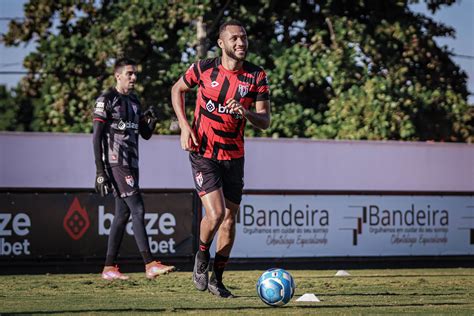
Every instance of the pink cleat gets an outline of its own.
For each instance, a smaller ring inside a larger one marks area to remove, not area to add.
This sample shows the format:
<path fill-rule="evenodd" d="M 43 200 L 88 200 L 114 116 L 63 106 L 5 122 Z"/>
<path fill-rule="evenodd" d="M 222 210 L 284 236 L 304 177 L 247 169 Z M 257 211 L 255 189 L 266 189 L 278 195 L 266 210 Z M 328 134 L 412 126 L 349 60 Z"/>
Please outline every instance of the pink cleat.
<path fill-rule="evenodd" d="M 118 266 L 105 266 L 102 273 L 102 279 L 107 280 L 117 280 L 115 279 L 124 280 L 128 280 L 129 278 L 129 276 L 127 276 L 121 273 L 119 270 Z"/>
<path fill-rule="evenodd" d="M 160 261 L 154 261 L 146 265 L 146 277 L 149 279 L 153 279 L 160 275 L 166 274 L 172 272 L 176 270 L 175 266 L 170 266 L 162 264 Z"/>

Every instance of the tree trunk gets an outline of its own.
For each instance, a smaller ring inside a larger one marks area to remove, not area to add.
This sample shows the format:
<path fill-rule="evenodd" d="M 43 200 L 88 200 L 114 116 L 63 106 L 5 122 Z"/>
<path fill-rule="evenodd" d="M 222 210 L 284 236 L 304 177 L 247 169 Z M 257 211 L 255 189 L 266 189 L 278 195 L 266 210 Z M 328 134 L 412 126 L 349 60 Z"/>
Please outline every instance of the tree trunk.
<path fill-rule="evenodd" d="M 207 37 L 206 29 L 206 25 L 203 21 L 203 17 L 199 17 L 196 24 L 197 30 L 197 43 L 198 41 L 197 48 L 197 55 L 199 59 L 203 59 L 207 57 L 207 45 L 206 41 Z"/>

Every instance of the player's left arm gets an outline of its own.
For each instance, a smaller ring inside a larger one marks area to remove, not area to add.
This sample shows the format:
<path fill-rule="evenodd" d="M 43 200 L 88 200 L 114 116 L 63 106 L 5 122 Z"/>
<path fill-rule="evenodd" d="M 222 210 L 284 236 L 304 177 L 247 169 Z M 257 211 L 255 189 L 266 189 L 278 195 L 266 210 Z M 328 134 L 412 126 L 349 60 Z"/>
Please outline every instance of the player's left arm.
<path fill-rule="evenodd" d="M 250 110 L 244 109 L 244 117 L 254 126 L 260 129 L 267 129 L 270 125 L 271 120 L 270 107 L 270 100 L 265 100 L 263 101 L 256 101 L 255 106 L 255 112 Z"/>
<path fill-rule="evenodd" d="M 254 126 L 260 129 L 267 129 L 270 125 L 271 120 L 270 107 L 270 101 L 266 100 L 256 101 L 255 106 L 255 111 L 252 111 L 242 106 L 239 102 L 234 99 L 228 99 L 226 105 L 232 112 L 238 113 L 242 115 Z"/>
<path fill-rule="evenodd" d="M 158 119 L 158 115 L 156 107 L 150 106 L 143 114 L 140 119 L 139 124 L 139 132 L 142 137 L 146 140 L 150 139 L 156 126 Z"/>
<path fill-rule="evenodd" d="M 269 88 L 268 79 L 266 73 L 262 69 L 257 75 L 256 79 L 257 93 L 255 101 L 255 112 L 243 107 L 243 115 L 251 124 L 257 128 L 262 129 L 267 129 L 270 125 L 271 120 L 270 109 Z"/>

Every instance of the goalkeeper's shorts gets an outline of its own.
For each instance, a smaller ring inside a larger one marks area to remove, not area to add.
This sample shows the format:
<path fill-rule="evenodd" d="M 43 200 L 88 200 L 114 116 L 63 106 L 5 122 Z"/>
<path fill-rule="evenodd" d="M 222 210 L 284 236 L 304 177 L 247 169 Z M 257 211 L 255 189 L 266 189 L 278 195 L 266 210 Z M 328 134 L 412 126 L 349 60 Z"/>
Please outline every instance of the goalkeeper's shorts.
<path fill-rule="evenodd" d="M 114 195 L 122 198 L 134 195 L 139 193 L 139 188 L 138 181 L 139 183 L 138 174 L 138 169 L 121 166 L 112 166 L 108 171 L 114 191 Z"/>

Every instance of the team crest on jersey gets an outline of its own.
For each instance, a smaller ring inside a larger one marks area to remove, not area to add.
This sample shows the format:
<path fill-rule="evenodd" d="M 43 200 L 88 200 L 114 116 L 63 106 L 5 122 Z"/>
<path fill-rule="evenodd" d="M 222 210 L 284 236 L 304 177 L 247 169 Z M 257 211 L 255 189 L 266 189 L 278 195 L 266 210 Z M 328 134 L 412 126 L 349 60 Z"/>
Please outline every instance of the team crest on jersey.
<path fill-rule="evenodd" d="M 197 183 L 199 187 L 201 187 L 203 183 L 203 177 L 202 172 L 197 172 L 195 177 L 196 181 L 196 183 Z"/>
<path fill-rule="evenodd" d="M 129 175 L 127 175 L 126 177 L 125 175 L 125 180 L 127 184 L 131 187 L 134 187 L 134 180 L 133 176 Z"/>
<path fill-rule="evenodd" d="M 216 81 L 212 81 L 211 83 L 211 87 L 213 87 L 213 88 L 218 86 L 220 84 Z"/>
<path fill-rule="evenodd" d="M 247 94 L 249 89 L 249 85 L 245 85 L 239 84 L 238 89 L 240 96 L 243 97 Z"/>
<path fill-rule="evenodd" d="M 135 114 L 137 114 L 138 107 L 137 104 L 132 103 L 131 105 Z"/>
<path fill-rule="evenodd" d="M 211 101 L 213 100 L 209 100 L 206 104 L 206 108 L 208 111 L 209 112 L 213 112 L 216 108 L 215 104 Z"/>

